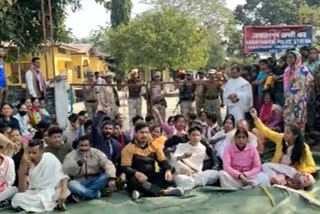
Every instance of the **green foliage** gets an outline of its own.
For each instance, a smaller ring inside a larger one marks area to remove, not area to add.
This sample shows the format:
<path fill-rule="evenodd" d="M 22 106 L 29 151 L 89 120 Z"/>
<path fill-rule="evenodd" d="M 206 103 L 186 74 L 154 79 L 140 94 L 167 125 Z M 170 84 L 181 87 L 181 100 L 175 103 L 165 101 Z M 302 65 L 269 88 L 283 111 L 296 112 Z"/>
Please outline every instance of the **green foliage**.
<path fill-rule="evenodd" d="M 241 53 L 238 48 L 241 47 L 241 39 L 236 35 L 239 35 L 239 32 L 236 26 L 238 23 L 235 19 L 233 13 L 227 8 L 224 0 L 145 0 L 142 2 L 153 5 L 157 9 L 165 7 L 175 8 L 183 14 L 197 20 L 201 25 L 205 26 L 208 30 L 210 41 L 210 48 L 209 52 L 210 56 L 207 68 L 219 66 L 225 62 L 226 55 L 240 55 Z"/>
<path fill-rule="evenodd" d="M 320 7 L 310 7 L 310 6 L 306 4 L 302 4 L 304 5 L 301 5 L 298 11 L 298 19 L 300 24 L 307 24 L 312 25 L 318 27 L 320 27 Z"/>
<path fill-rule="evenodd" d="M 296 24 L 298 15 L 298 7 L 301 0 L 271 0 L 273 1 L 267 0 L 246 0 L 246 4 L 237 6 L 235 13 L 236 18 L 244 25 L 267 25 L 288 24 Z"/>
<path fill-rule="evenodd" d="M 111 0 L 111 6 L 110 4 L 111 14 L 111 24 L 112 28 L 115 28 L 121 24 L 127 24 L 129 23 L 132 7 L 132 5 L 131 0 Z"/>
<path fill-rule="evenodd" d="M 40 47 L 45 41 L 43 41 L 43 34 L 41 22 L 41 0 L 0 0 L 0 42 L 5 43 L 10 45 L 8 52 L 7 60 L 14 61 L 21 55 L 28 53 L 34 53 L 39 51 Z M 73 11 L 77 10 L 81 8 L 81 0 L 51 0 L 52 8 L 54 39 L 57 42 L 71 42 L 71 33 L 70 29 L 66 29 L 65 23 L 66 15 L 66 7 L 70 5 Z M 47 14 L 48 10 L 47 0 L 44 0 Z M 47 25 L 47 35 L 49 40 L 49 25 Z M 103 0 L 95 0 L 101 4 L 105 1 Z"/>
<path fill-rule="evenodd" d="M 141 67 L 145 69 L 177 69 L 181 68 L 196 69 L 206 66 L 208 59 L 208 33 L 204 28 L 198 25 L 196 21 L 173 9 L 165 9 L 158 11 L 146 12 L 132 20 L 128 25 L 121 25 L 116 29 L 108 33 L 110 44 L 110 50 L 112 55 L 117 59 L 120 70 L 127 70 L 133 67 Z"/>

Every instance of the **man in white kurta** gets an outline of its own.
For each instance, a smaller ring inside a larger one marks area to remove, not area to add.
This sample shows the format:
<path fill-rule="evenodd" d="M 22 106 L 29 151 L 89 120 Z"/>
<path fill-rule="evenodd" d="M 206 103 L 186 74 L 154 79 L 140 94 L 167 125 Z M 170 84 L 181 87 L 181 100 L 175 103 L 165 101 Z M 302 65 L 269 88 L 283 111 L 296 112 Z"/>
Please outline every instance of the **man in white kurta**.
<path fill-rule="evenodd" d="M 223 94 L 224 104 L 226 105 L 228 114 L 232 114 L 235 118 L 236 121 L 243 119 L 245 119 L 244 117 L 246 112 L 249 112 L 250 108 L 253 107 L 253 100 L 252 87 L 248 81 L 241 77 L 240 68 L 236 67 L 232 69 L 231 73 L 231 77 L 227 82 L 225 86 L 224 96 Z"/>
<path fill-rule="evenodd" d="M 16 209 L 22 209 L 28 212 L 39 212 L 52 211 L 57 205 L 57 201 L 65 200 L 69 193 L 67 189 L 67 176 L 63 174 L 61 162 L 51 153 L 43 153 L 43 145 L 36 145 L 32 142 L 29 143 L 28 150 L 31 162 L 27 163 L 22 163 L 19 170 L 19 192 L 12 198 L 12 207 Z"/>
<path fill-rule="evenodd" d="M 185 190 L 190 190 L 197 186 L 203 186 L 213 184 L 218 180 L 219 172 L 215 170 L 210 170 L 202 171 L 204 161 L 206 157 L 206 147 L 200 143 L 201 135 L 201 129 L 196 130 L 189 134 L 189 136 L 193 134 L 193 132 L 199 132 L 199 141 L 196 143 L 187 142 L 189 143 L 181 143 L 177 145 L 177 148 L 172 158 L 174 163 L 175 171 L 176 169 L 174 180 L 177 186 Z"/>

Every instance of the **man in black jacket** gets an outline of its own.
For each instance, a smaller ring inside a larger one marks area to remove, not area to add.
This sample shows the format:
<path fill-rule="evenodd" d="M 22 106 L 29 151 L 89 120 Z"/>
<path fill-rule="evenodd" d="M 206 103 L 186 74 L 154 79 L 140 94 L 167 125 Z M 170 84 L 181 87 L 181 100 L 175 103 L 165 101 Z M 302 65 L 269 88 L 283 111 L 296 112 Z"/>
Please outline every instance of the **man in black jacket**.
<path fill-rule="evenodd" d="M 182 196 L 184 191 L 180 188 L 168 188 L 171 184 L 173 178 L 172 175 L 171 168 L 162 150 L 152 145 L 148 125 L 147 123 L 139 123 L 135 126 L 136 138 L 122 150 L 121 165 L 127 178 L 128 189 L 132 196 L 133 200 L 137 200 L 140 196 L 142 194 L 149 196 Z M 157 162 L 160 168 L 160 172 L 156 172 L 155 166 L 155 162 Z"/>

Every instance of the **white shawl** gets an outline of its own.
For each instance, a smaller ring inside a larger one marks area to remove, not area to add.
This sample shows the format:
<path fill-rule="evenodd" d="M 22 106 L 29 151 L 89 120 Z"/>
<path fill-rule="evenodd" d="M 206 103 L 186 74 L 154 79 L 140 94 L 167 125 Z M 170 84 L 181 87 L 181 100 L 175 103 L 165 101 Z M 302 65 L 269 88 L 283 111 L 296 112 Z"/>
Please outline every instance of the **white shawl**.
<path fill-rule="evenodd" d="M 18 193 L 13 197 L 12 202 L 13 208 L 20 207 L 26 211 L 37 212 L 42 212 L 49 211 L 53 210 L 56 205 L 56 202 L 60 193 L 60 180 L 68 177 L 62 173 L 62 166 L 60 162 L 53 154 L 49 153 L 44 153 L 41 160 L 36 166 L 32 166 L 29 171 L 28 182 L 29 183 L 28 188 L 26 192 Z"/>
<path fill-rule="evenodd" d="M 250 108 L 253 107 L 252 88 L 249 82 L 240 76 L 239 78 L 235 79 L 229 79 L 226 84 L 225 86 L 225 90 L 223 98 L 224 98 L 224 102 L 227 107 L 228 111 L 228 113 L 233 115 L 235 117 L 236 121 L 243 119 L 244 119 L 244 113 L 249 111 Z M 232 94 L 236 94 L 239 100 L 239 102 L 235 103 L 233 103 L 227 98 Z"/>

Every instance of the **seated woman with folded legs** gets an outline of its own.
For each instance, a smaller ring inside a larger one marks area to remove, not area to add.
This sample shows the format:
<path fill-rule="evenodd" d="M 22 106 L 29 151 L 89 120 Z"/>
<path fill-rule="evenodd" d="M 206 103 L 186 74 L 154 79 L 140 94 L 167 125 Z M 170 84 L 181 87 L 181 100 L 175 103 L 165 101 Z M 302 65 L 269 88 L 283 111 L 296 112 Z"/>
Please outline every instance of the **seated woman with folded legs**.
<path fill-rule="evenodd" d="M 261 162 L 258 151 L 253 145 L 249 144 L 248 139 L 249 135 L 246 129 L 242 128 L 238 128 L 235 134 L 234 139 L 232 143 L 228 144 L 224 151 L 223 160 L 223 171 L 221 171 L 219 177 L 221 186 L 229 188 L 239 188 L 246 189 L 255 187 L 260 186 L 269 186 L 269 180 L 267 176 L 262 172 L 261 166 Z"/>
<path fill-rule="evenodd" d="M 271 163 L 267 163 L 262 166 L 263 170 L 268 176 L 270 180 L 273 184 L 278 184 L 291 186 L 299 189 L 311 186 L 315 182 L 311 174 L 316 172 L 316 165 L 313 159 L 309 146 L 305 143 L 302 132 L 298 126 L 294 124 L 290 124 L 286 125 L 284 129 L 284 133 L 280 133 L 273 131 L 269 128 L 264 125 L 258 117 L 255 109 L 251 109 L 250 112 L 254 120 L 255 125 L 261 134 L 265 137 L 269 139 L 276 144 L 276 150 L 274 155 L 271 161 Z M 297 183 L 301 183 L 301 185 L 294 185 Z M 294 183 L 292 186 L 292 181 Z"/>
<path fill-rule="evenodd" d="M 206 148 L 201 142 L 201 138 L 202 130 L 200 126 L 194 126 L 188 129 L 188 133 L 189 143 L 181 143 L 177 145 L 177 148 L 173 156 L 175 163 L 175 167 L 176 171 L 175 173 L 174 180 L 177 186 L 185 190 L 190 190 L 197 186 L 202 186 L 214 184 L 218 179 L 219 172 L 215 170 L 208 170 L 202 171 L 203 167 L 206 156 Z"/>

